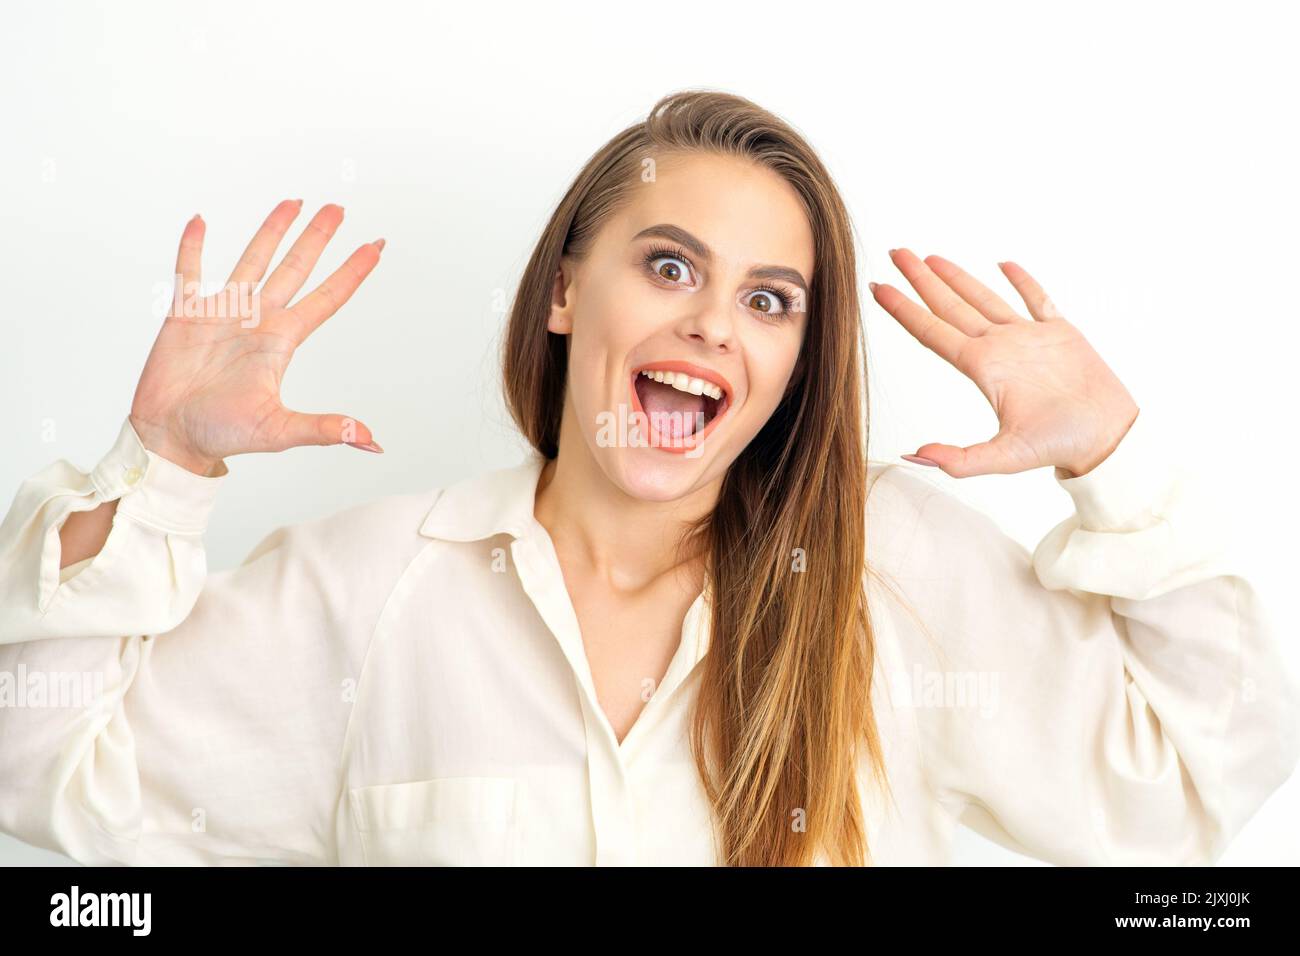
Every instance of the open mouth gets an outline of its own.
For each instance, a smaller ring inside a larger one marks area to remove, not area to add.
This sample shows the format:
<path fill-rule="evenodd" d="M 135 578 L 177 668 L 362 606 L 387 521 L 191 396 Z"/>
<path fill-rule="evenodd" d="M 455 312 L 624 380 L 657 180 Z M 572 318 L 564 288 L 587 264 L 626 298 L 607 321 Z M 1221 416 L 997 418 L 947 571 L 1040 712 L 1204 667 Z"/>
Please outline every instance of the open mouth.
<path fill-rule="evenodd" d="M 729 384 L 720 376 L 686 363 L 672 362 L 646 366 L 635 370 L 632 376 L 633 409 L 645 416 L 650 430 L 649 445 L 671 452 L 681 452 L 697 447 L 722 419 L 730 404 L 731 392 Z"/>

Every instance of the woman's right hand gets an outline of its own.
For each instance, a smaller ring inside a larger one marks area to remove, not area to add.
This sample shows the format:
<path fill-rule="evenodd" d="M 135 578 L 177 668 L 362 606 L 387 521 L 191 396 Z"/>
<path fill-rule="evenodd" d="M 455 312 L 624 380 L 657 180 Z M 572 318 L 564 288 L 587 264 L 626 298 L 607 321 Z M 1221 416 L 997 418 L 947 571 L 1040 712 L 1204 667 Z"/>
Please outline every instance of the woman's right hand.
<path fill-rule="evenodd" d="M 178 294 L 147 359 L 132 404 L 129 420 L 147 449 L 198 474 L 211 475 L 228 455 L 252 452 L 272 452 L 303 445 L 349 444 L 369 451 L 382 451 L 365 425 L 341 414 L 307 414 L 286 409 L 280 401 L 280 385 L 285 370 L 297 346 L 345 303 L 377 263 L 385 241 L 364 244 L 322 284 L 290 308 L 289 301 L 300 290 L 344 216 L 338 205 L 323 206 L 262 286 L 258 287 L 280 242 L 301 209 L 301 200 L 281 202 L 254 236 L 222 291 L 201 299 L 197 297 L 205 222 L 197 214 L 183 230 L 177 261 Z"/>

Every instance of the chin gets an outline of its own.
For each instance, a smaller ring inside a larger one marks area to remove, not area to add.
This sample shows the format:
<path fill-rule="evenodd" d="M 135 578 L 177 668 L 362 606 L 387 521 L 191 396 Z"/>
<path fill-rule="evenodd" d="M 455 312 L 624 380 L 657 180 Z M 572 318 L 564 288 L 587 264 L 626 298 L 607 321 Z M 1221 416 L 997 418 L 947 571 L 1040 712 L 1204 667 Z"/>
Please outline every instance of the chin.
<path fill-rule="evenodd" d="M 695 457 L 687 454 L 668 452 L 655 448 L 622 447 L 618 448 L 594 448 L 596 459 L 610 481 L 631 497 L 647 501 L 665 502 L 679 499 L 694 491 L 710 478 L 706 471 L 711 472 L 712 457 L 707 450 Z"/>

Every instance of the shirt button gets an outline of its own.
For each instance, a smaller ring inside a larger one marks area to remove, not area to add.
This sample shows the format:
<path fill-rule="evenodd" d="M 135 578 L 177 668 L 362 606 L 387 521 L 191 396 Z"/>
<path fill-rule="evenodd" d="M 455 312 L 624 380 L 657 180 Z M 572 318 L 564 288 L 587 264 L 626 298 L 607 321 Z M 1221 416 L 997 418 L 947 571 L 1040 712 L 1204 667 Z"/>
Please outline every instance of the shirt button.
<path fill-rule="evenodd" d="M 128 484 L 133 485 L 137 484 L 142 477 L 143 473 L 141 469 L 137 467 L 132 467 L 126 470 L 125 478 Z"/>

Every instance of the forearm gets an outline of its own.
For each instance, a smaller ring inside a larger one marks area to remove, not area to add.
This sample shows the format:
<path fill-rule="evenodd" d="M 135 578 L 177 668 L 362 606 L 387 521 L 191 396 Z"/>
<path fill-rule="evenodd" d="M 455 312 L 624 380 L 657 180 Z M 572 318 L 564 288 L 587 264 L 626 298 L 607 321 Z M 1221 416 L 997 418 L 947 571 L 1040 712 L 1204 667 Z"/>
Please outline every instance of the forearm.
<path fill-rule="evenodd" d="M 114 499 L 103 503 L 93 510 L 74 512 L 68 516 L 59 531 L 61 550 L 60 569 L 97 555 L 103 546 L 111 529 L 118 501 Z"/>

